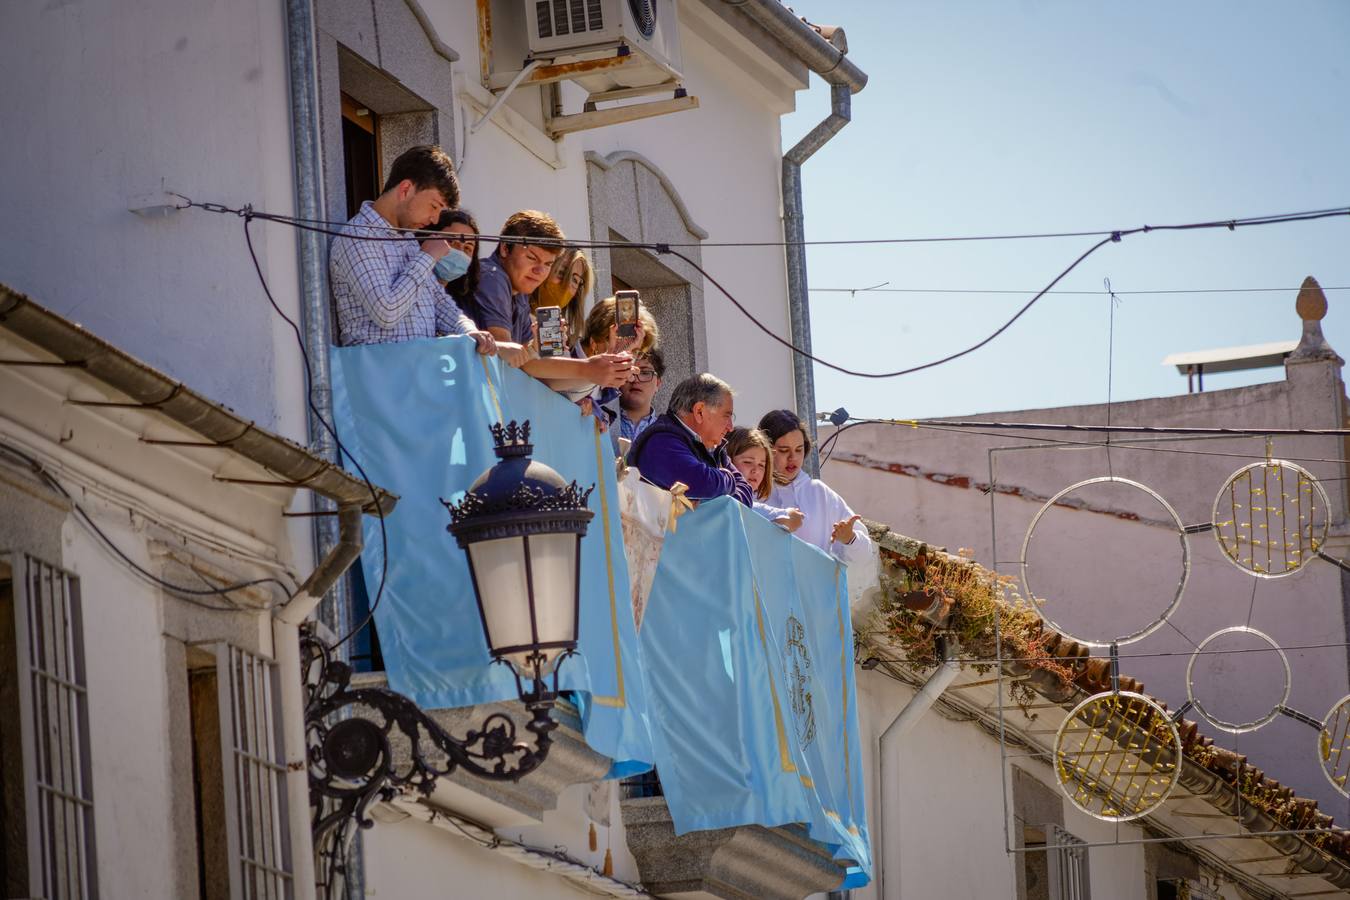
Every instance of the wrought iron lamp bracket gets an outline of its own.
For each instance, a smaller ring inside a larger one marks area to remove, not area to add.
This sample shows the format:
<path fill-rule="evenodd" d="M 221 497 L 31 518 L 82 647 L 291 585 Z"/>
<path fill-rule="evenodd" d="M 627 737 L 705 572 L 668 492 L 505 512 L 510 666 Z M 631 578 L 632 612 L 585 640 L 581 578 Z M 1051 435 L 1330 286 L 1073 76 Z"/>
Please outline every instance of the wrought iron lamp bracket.
<path fill-rule="evenodd" d="M 411 788 L 429 796 L 439 778 L 460 769 L 489 780 L 515 781 L 539 767 L 548 755 L 557 723 L 549 715 L 557 695 L 557 667 L 550 682 L 536 676 L 529 690 L 519 692 L 533 718 L 524 726 L 534 737 L 532 745 L 519 739 L 517 722 L 505 713 L 491 713 L 481 725 L 457 739 L 406 696 L 382 687 L 352 687 L 350 665 L 332 658 L 331 650 L 307 628 L 301 634 L 301 652 L 306 695 L 305 715 L 313 834 L 316 848 L 334 828 L 373 827 L 368 808 Z M 394 760 L 390 738 L 396 728 L 406 739 L 411 750 L 407 762 Z"/>

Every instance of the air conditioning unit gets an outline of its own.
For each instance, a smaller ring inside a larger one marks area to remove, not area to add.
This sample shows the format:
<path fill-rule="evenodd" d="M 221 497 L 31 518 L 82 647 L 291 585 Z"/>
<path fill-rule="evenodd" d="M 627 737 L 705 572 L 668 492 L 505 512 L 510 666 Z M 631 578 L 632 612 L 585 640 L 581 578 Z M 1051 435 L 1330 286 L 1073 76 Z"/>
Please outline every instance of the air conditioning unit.
<path fill-rule="evenodd" d="M 618 56 L 640 55 L 641 59 L 628 61 L 623 78 L 616 70 L 607 81 L 629 87 L 681 80 L 681 61 L 676 0 L 523 0 L 530 56 L 552 65 L 584 62 Z"/>

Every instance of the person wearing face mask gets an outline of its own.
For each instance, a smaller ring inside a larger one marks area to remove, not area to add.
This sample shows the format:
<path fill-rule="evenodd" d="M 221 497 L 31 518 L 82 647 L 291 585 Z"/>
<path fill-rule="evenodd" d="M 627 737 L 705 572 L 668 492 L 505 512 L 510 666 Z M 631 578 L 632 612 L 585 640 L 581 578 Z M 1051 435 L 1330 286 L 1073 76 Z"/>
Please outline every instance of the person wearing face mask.
<path fill-rule="evenodd" d="M 441 233 L 450 248 L 448 253 L 438 261 L 432 272 L 441 290 L 427 299 L 435 305 L 435 336 L 471 335 L 478 344 L 479 352 L 488 355 L 496 354 L 509 365 L 519 368 L 531 359 L 529 348 L 515 342 L 497 341 L 490 332 L 479 330 L 473 321 L 460 308 L 456 300 L 472 293 L 478 274 L 476 223 L 469 211 L 456 209 L 443 211 L 438 220 L 429 230 Z"/>
<path fill-rule="evenodd" d="M 780 409 L 764 414 L 758 428 L 766 434 L 772 446 L 773 488 L 766 501 L 769 506 L 783 508 L 796 507 L 804 516 L 796 536 L 824 550 L 845 563 L 867 558 L 871 550 L 871 540 L 858 515 L 854 514 L 842 497 L 822 481 L 812 478 L 803 471 L 803 463 L 811 445 L 805 426 L 792 410 Z"/>
<path fill-rule="evenodd" d="M 459 189 L 452 162 L 441 148 L 429 145 L 411 148 L 395 160 L 382 193 L 376 200 L 366 202 L 333 242 L 330 257 L 330 283 L 337 313 L 338 344 L 347 345 L 397 342 L 448 334 L 471 334 L 483 354 L 495 353 L 495 341 L 489 333 L 479 330 L 444 291 L 440 278 L 463 275 L 469 261 L 463 252 L 452 252 L 449 243 L 437 236 L 419 241 L 405 232 L 422 231 L 435 224 L 444 210 L 458 204 Z"/>
<path fill-rule="evenodd" d="M 555 260 L 549 276 L 532 294 L 530 304 L 532 314 L 541 306 L 555 306 L 560 308 L 565 337 L 565 344 L 573 348 L 582 338 L 583 311 L 586 299 L 590 295 L 594 282 L 594 273 L 592 265 L 584 253 L 579 248 L 564 248 Z"/>

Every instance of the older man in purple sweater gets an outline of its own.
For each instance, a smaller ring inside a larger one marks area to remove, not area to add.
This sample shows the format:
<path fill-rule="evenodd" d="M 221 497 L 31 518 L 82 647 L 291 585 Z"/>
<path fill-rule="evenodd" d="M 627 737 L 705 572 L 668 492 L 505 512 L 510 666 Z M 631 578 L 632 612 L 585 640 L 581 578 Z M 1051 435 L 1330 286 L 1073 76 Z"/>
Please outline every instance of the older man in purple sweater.
<path fill-rule="evenodd" d="M 732 464 L 723 445 L 734 424 L 733 392 L 729 385 L 710 374 L 702 373 L 683 380 L 674 390 L 666 413 L 642 431 L 628 452 L 628 463 L 640 469 L 644 479 L 666 490 L 679 481 L 687 486 L 689 499 L 704 500 L 728 494 L 749 507 L 753 501 L 753 490 Z"/>

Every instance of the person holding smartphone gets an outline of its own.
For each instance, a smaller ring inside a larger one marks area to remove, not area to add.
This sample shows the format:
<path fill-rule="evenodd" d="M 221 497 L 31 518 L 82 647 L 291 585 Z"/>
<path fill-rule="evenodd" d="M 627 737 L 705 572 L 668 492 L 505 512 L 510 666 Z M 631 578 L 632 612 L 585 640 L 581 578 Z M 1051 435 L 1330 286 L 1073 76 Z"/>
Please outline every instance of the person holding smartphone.
<path fill-rule="evenodd" d="M 654 350 L 659 340 L 659 330 L 654 318 L 645 308 L 637 307 L 631 334 L 624 336 L 619 333 L 624 327 L 617 317 L 618 303 L 612 296 L 598 302 L 587 317 L 581 341 L 575 348 L 575 353 L 588 357 L 625 352 L 640 360 L 645 353 Z M 594 413 L 601 425 L 601 431 L 607 430 L 617 415 L 611 406 L 620 398 L 620 388 L 590 384 L 573 392 L 560 391 L 583 405 L 583 412 Z M 625 384 L 629 383 L 641 373 L 639 365 Z"/>
<path fill-rule="evenodd" d="M 556 389 L 577 389 L 592 385 L 617 388 L 631 377 L 634 371 L 632 354 L 623 352 L 607 353 L 580 360 L 570 356 L 538 357 L 530 306 L 530 296 L 548 277 L 565 241 L 562 230 L 551 216 L 540 211 L 526 210 L 509 216 L 501 231 L 502 238 L 493 254 L 481 262 L 479 282 L 472 301 L 466 311 L 480 327 L 491 333 L 495 339 L 535 347 L 532 357 L 521 369 Z"/>

